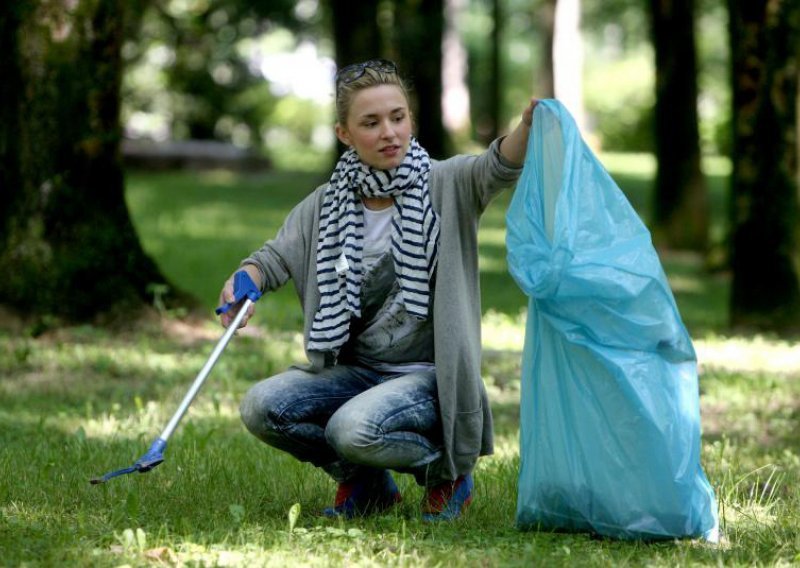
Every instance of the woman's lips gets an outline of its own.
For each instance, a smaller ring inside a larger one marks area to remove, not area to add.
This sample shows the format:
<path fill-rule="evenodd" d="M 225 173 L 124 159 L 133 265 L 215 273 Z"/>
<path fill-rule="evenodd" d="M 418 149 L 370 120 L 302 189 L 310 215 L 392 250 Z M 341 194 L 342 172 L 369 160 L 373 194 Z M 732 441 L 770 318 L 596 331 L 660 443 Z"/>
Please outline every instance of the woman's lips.
<path fill-rule="evenodd" d="M 388 146 L 380 150 L 380 153 L 387 157 L 393 157 L 398 154 L 400 150 L 400 146 L 392 145 L 394 146 Z"/>

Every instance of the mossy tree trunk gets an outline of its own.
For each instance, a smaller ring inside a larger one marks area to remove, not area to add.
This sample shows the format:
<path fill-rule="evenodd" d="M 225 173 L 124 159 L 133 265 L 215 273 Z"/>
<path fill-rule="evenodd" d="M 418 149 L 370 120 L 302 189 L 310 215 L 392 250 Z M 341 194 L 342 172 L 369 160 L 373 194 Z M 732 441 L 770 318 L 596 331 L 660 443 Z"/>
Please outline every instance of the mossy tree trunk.
<path fill-rule="evenodd" d="M 121 51 L 128 15 L 135 16 L 139 3 L 120 0 L 82 0 L 71 2 L 14 1 L 0 6 L 0 35 L 3 48 L 0 100 L 0 181 L 4 190 L 0 236 L 0 302 L 25 313 L 58 315 L 73 320 L 87 320 L 109 310 L 138 309 L 148 297 L 148 285 L 164 281 L 154 263 L 142 250 L 126 206 L 120 152 L 120 86 L 122 70 Z"/>
<path fill-rule="evenodd" d="M 798 276 L 798 195 L 797 116 L 798 74 L 800 70 L 800 4 L 795 0 L 729 0 L 734 134 L 731 203 L 730 207 L 732 284 L 731 315 L 733 326 L 779 332 L 800 330 L 800 280 Z"/>
<path fill-rule="evenodd" d="M 653 236 L 657 245 L 675 249 L 705 251 L 708 245 L 709 209 L 706 182 L 701 170 L 697 101 L 698 95 L 694 19 L 694 0 L 651 0 L 651 27 L 656 63 L 656 91 L 654 115 L 656 159 L 658 164 L 654 196 Z"/>

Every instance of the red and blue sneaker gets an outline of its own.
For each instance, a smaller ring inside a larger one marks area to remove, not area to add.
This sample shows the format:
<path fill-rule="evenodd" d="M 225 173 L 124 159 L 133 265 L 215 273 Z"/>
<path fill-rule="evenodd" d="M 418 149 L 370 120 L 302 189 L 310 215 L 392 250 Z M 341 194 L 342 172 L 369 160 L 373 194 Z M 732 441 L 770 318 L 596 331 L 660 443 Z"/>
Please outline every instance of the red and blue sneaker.
<path fill-rule="evenodd" d="M 330 517 L 341 517 L 349 519 L 381 512 L 393 506 L 402 500 L 400 492 L 389 471 L 385 470 L 378 476 L 360 477 L 345 483 L 340 483 L 337 490 L 334 506 L 323 510 L 323 515 Z"/>
<path fill-rule="evenodd" d="M 473 480 L 471 475 L 459 476 L 454 482 L 450 481 L 428 488 L 426 500 L 423 506 L 423 520 L 428 522 L 449 521 L 457 519 L 472 501 Z"/>

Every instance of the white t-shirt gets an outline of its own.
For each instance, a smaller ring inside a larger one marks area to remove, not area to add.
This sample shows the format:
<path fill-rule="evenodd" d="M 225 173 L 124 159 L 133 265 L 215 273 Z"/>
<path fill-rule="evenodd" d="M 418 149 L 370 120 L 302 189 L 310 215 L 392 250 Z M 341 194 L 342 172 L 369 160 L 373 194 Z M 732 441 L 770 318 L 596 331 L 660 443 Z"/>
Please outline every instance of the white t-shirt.
<path fill-rule="evenodd" d="M 364 273 L 389 249 L 391 243 L 392 225 L 392 219 L 397 207 L 393 205 L 380 210 L 373 210 L 363 207 L 364 219 L 364 224 L 362 261 Z"/>

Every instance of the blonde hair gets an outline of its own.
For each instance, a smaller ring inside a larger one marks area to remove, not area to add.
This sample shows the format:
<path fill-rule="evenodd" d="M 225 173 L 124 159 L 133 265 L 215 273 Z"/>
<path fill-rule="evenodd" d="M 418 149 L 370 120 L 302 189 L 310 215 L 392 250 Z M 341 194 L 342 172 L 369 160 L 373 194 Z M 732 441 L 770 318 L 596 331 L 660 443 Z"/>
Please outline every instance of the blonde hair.
<path fill-rule="evenodd" d="M 347 83 L 342 82 L 336 86 L 336 115 L 337 121 L 341 126 L 346 126 L 349 113 L 355 95 L 360 91 L 371 87 L 383 85 L 393 85 L 399 87 L 407 102 L 410 106 L 410 99 L 407 86 L 397 72 L 386 72 L 377 70 L 370 67 L 365 67 L 361 76 Z"/>

